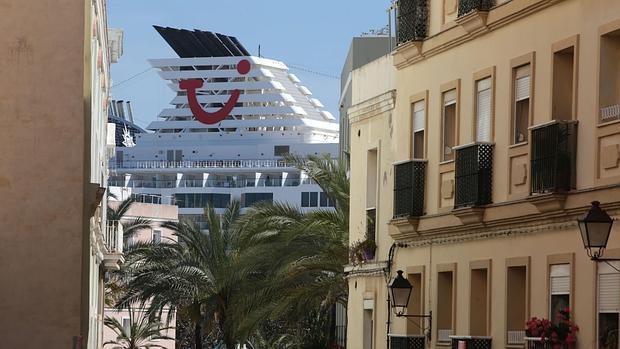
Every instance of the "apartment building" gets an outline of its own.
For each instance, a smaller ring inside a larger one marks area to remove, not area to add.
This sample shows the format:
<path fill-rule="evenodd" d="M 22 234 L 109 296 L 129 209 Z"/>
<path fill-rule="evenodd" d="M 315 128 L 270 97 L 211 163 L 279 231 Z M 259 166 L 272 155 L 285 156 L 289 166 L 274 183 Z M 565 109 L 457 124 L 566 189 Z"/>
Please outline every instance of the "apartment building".
<path fill-rule="evenodd" d="M 105 270 L 118 267 L 122 260 L 122 227 L 106 223 L 106 192 L 109 155 L 113 154 L 114 142 L 107 139 L 108 127 L 106 109 L 110 84 L 109 63 L 118 59 L 122 40 L 109 41 L 105 0 L 71 1 L 27 0 L 21 1 L 1 0 L 0 42 L 0 147 L 4 154 L 0 160 L 0 265 L 0 330 L 3 348 L 100 348 L 102 344 L 103 284 Z"/>
<path fill-rule="evenodd" d="M 402 0 L 398 2 L 398 44 L 392 54 L 354 71 L 353 105 L 349 111 L 351 142 L 351 184 L 350 241 L 373 239 L 377 246 L 375 257 L 349 264 L 348 348 L 413 348 L 432 347 L 521 348 L 536 344 L 536 339 L 525 337 L 526 321 L 533 316 L 557 321 L 557 311 L 570 308 L 573 322 L 579 326 L 576 346 L 586 348 L 618 348 L 620 277 L 618 262 L 592 261 L 587 255 L 577 222 L 597 200 L 610 217 L 619 217 L 620 203 L 620 2 L 576 0 L 441 0 L 434 1 Z M 388 286 L 401 270 L 412 287 L 406 309 L 392 308 L 388 296 Z M 612 227 L 604 257 L 620 257 L 620 223 Z"/>
<path fill-rule="evenodd" d="M 173 205 L 168 205 L 134 202 L 124 216 L 120 223 L 129 223 L 135 219 L 142 218 L 149 220 L 151 223 L 151 228 L 140 230 L 133 235 L 126 238 L 128 246 L 135 241 L 149 242 L 147 241 L 160 242 L 166 242 L 177 241 L 176 237 L 170 229 L 162 227 L 162 223 L 178 221 L 178 207 Z M 106 306 L 104 315 L 117 319 L 126 329 L 126 333 L 130 333 L 131 320 L 133 315 L 134 321 L 139 321 L 141 317 L 146 316 L 146 307 L 141 307 L 137 304 L 131 310 L 134 314 L 131 314 L 129 309 L 118 310 Z M 176 317 L 174 313 L 170 316 L 170 322 L 166 324 L 169 317 L 168 311 L 163 311 L 161 315 L 162 326 L 171 328 L 161 331 L 161 334 L 173 339 L 167 340 L 152 340 L 148 343 L 159 348 L 171 349 L 175 349 Z M 104 342 L 116 340 L 117 335 L 111 328 L 104 327 Z M 125 199 L 130 196 L 130 191 L 125 188 L 113 188 L 116 196 L 120 199 Z M 120 200 L 115 202 L 110 202 L 110 207 L 116 207 L 120 204 Z M 110 348 L 114 348 L 113 344 Z"/>

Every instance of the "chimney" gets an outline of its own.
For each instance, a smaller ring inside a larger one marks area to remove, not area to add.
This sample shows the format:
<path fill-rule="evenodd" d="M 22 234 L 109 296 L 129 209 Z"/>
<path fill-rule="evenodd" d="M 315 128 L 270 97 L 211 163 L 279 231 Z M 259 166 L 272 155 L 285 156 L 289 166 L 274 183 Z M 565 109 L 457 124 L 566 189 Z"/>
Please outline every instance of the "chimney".
<path fill-rule="evenodd" d="M 118 100 L 120 101 L 116 101 L 117 109 L 117 116 L 120 118 L 125 119 L 124 105 L 124 101 L 122 100 Z"/>
<path fill-rule="evenodd" d="M 129 120 L 132 124 L 134 123 L 132 111 L 130 101 L 127 101 L 126 104 L 127 112 L 128 122 Z"/>
<path fill-rule="evenodd" d="M 115 100 L 110 100 L 109 105 L 110 114 L 115 117 L 117 116 L 116 109 L 116 105 Z"/>

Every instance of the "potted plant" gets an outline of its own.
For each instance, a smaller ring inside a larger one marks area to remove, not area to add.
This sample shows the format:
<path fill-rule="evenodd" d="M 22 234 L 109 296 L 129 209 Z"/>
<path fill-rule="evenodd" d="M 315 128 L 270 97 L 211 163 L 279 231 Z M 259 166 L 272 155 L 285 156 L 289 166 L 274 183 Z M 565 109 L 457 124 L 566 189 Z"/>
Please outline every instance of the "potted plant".
<path fill-rule="evenodd" d="M 373 260 L 375 256 L 376 246 L 377 248 L 375 241 L 370 239 L 366 239 L 358 241 L 351 245 L 349 254 L 350 258 L 350 262 L 355 265 L 355 264 L 364 263 L 368 261 Z"/>
<path fill-rule="evenodd" d="M 557 322 L 554 323 L 547 319 L 534 317 L 526 322 L 526 340 L 531 343 L 531 347 L 537 349 L 541 348 L 558 349 L 568 349 L 573 348 L 577 340 L 577 334 L 579 327 L 572 322 L 571 313 L 570 308 L 566 308 L 557 312 L 556 318 Z"/>

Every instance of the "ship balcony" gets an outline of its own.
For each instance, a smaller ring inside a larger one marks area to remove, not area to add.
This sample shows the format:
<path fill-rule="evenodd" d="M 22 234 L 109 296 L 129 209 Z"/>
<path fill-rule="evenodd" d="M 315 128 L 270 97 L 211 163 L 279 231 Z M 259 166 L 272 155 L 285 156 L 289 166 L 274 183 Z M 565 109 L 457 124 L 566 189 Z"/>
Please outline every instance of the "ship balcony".
<path fill-rule="evenodd" d="M 118 270 L 123 262 L 124 264 L 123 249 L 123 227 L 121 222 L 117 221 L 108 221 L 104 236 L 103 235 L 104 249 L 104 254 L 103 263 L 105 268 L 109 270 Z"/>
<path fill-rule="evenodd" d="M 138 188 L 240 188 L 263 187 L 293 187 L 310 184 L 316 184 L 311 179 L 303 179 L 297 176 L 294 177 L 285 177 L 253 179 L 192 179 L 170 180 L 151 180 L 135 179 L 125 180 L 116 178 L 110 179 L 108 186 Z"/>

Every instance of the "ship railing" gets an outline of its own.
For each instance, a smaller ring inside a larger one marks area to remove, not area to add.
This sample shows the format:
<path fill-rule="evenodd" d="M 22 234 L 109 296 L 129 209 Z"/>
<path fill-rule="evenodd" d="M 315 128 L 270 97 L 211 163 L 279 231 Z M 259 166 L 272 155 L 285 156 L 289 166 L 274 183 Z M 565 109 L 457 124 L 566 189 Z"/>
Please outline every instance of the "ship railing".
<path fill-rule="evenodd" d="M 110 167 L 114 169 L 172 169 L 185 168 L 189 169 L 194 168 L 200 169 L 207 168 L 282 168 L 292 167 L 294 166 L 285 160 L 277 159 L 264 159 L 262 160 L 216 160 L 194 161 L 164 161 L 142 160 L 135 160 L 119 162 L 111 162 Z"/>

